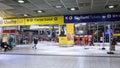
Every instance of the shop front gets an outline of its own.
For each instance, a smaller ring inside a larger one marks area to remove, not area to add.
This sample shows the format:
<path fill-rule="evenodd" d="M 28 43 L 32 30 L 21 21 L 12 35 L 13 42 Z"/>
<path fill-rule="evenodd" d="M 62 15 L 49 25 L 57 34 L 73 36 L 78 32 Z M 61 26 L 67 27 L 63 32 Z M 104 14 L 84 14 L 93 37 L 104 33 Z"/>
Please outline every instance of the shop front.
<path fill-rule="evenodd" d="M 109 38 L 110 34 L 111 36 L 116 38 L 117 42 L 120 42 L 120 27 L 119 29 L 120 25 L 120 13 L 116 12 L 114 13 L 106 13 L 90 14 L 74 15 L 68 15 L 64 16 L 64 21 L 66 24 L 70 24 L 71 23 L 75 25 L 74 28 L 75 26 L 74 40 L 75 44 L 84 44 L 81 42 L 83 42 L 87 41 L 87 39 L 89 44 L 90 40 L 92 40 L 96 43 L 99 43 L 100 42 L 100 38 L 103 37 L 104 42 L 107 42 L 105 43 L 109 42 Z M 109 26 L 110 28 L 107 27 Z M 104 37 L 103 35 L 104 33 Z"/>
<path fill-rule="evenodd" d="M 32 43 L 33 37 L 35 36 L 39 37 L 39 40 L 42 41 L 51 41 L 58 42 L 59 29 L 59 25 L 63 25 L 64 23 L 64 19 L 63 21 L 64 17 L 62 16 L 48 16 L 44 17 L 40 17 L 24 18 L 18 18 L 4 19 L 2 24 L 0 26 L 5 27 L 11 27 L 9 26 L 14 27 L 14 26 L 19 27 L 21 28 L 19 28 L 20 36 L 20 44 L 25 44 Z"/>

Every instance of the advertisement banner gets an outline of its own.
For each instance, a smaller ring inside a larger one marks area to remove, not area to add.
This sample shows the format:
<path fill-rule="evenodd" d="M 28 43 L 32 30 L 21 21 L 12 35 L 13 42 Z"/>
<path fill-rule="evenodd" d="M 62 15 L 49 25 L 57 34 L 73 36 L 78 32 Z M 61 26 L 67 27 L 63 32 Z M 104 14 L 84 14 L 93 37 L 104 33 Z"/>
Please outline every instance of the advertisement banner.
<path fill-rule="evenodd" d="M 74 44 L 74 24 L 67 24 L 65 25 L 60 25 L 59 28 L 60 29 L 59 32 L 60 33 L 59 38 L 59 44 L 61 44 L 61 46 L 71 46 Z M 65 44 L 66 45 L 64 45 L 64 44 Z"/>
<path fill-rule="evenodd" d="M 74 24 L 66 24 L 66 28 L 67 40 L 67 44 L 74 44 Z"/>
<path fill-rule="evenodd" d="M 89 22 L 97 22 L 110 21 L 120 21 L 120 12 L 116 12 L 114 13 L 100 13 L 92 14 L 88 14 L 74 15 L 65 15 L 64 18 L 64 22 L 67 23 L 80 23 L 84 22 L 82 23 Z"/>

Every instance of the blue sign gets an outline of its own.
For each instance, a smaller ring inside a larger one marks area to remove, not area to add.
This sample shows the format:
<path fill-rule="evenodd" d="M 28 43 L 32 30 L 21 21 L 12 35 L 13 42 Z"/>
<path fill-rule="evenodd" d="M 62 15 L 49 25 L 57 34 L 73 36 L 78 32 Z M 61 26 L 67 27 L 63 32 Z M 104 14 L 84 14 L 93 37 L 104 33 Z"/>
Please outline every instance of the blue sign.
<path fill-rule="evenodd" d="M 85 22 L 83 23 L 88 22 L 97 22 L 110 21 L 120 21 L 120 12 L 116 12 L 114 13 L 100 13 L 92 14 L 88 14 L 74 15 L 65 15 L 64 18 L 64 22 L 67 23 L 80 23 Z"/>

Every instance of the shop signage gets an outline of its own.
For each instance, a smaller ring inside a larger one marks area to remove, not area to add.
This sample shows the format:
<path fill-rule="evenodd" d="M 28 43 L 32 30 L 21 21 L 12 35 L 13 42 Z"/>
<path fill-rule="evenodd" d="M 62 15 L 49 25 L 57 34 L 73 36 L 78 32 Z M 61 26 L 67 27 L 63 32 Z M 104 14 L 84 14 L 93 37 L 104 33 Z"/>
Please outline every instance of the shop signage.
<path fill-rule="evenodd" d="M 97 22 L 110 21 L 120 21 L 120 12 L 116 12 L 114 13 L 100 13 L 92 14 L 88 14 L 74 15 L 65 15 L 64 18 L 64 22 L 67 23 L 76 23 L 89 22 Z"/>

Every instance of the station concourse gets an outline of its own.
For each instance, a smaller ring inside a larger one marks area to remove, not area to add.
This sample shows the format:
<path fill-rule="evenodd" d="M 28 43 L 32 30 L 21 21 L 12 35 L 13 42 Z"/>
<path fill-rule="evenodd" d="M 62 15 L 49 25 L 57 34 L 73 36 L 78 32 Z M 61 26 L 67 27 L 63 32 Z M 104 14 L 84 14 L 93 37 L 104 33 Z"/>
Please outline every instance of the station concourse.
<path fill-rule="evenodd" d="M 0 68 L 120 68 L 120 31 L 120 0 L 0 0 Z"/>

